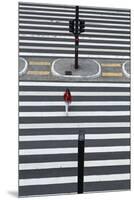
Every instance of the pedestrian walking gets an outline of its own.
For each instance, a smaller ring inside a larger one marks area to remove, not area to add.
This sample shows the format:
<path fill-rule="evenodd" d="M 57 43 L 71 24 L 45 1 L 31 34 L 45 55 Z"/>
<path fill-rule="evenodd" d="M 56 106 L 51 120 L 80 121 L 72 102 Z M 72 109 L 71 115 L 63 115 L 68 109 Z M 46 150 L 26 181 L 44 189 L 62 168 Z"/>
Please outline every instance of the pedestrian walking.
<path fill-rule="evenodd" d="M 67 88 L 64 93 L 65 109 L 66 117 L 68 114 L 69 107 L 72 101 L 72 98 L 70 90 Z"/>

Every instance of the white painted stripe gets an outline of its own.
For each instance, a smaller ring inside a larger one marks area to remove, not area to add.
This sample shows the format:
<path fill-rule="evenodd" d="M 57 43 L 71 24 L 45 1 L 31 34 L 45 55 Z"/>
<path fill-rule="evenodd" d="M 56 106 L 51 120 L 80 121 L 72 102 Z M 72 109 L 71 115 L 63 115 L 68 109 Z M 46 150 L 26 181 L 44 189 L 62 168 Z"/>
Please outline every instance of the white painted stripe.
<path fill-rule="evenodd" d="M 55 53 L 57 54 L 53 53 L 35 53 L 23 52 L 19 52 L 19 56 L 38 56 L 42 57 L 40 56 L 45 57 L 65 57 L 63 58 L 68 57 L 66 58 L 71 57 L 71 58 L 75 56 L 72 54 L 61 54 Z M 114 55 L 116 56 L 112 55 L 103 55 L 97 54 L 99 55 L 95 54 L 97 55 L 90 55 L 86 54 L 88 55 L 79 55 L 80 58 L 97 58 L 95 57 L 99 58 L 103 58 L 116 59 L 130 59 L 130 56 L 120 56 Z"/>
<path fill-rule="evenodd" d="M 30 13 L 31 12 L 34 14 L 39 13 L 43 13 L 44 15 L 49 14 L 56 14 L 54 15 L 58 16 L 58 14 L 62 14 L 67 15 L 68 18 L 68 15 L 73 17 L 75 16 L 75 12 L 69 12 L 62 10 L 60 12 L 55 10 L 53 11 L 36 10 L 26 10 L 21 8 L 21 9 L 18 10 L 21 12 Z M 96 16 L 101 18 L 102 17 L 109 17 L 107 18 L 111 17 L 116 18 L 121 18 L 130 19 L 130 17 L 128 14 L 127 16 L 121 15 L 114 15 L 102 13 L 101 14 L 97 13 L 98 14 L 94 13 L 96 14 L 93 13 L 85 12 L 84 13 L 80 12 L 79 16 L 81 19 L 81 16 L 93 16 L 97 17 Z M 25 13 L 21 13 L 23 14 Z"/>
<path fill-rule="evenodd" d="M 44 29 L 46 30 L 34 31 L 37 32 L 49 32 L 47 33 L 51 32 L 50 33 L 49 35 L 45 33 L 45 36 L 43 37 L 55 36 L 57 39 L 57 37 L 61 38 L 65 37 L 66 38 L 72 38 L 74 37 L 70 35 L 68 31 L 63 28 L 63 30 L 48 30 Z M 86 30 L 86 32 L 82 34 L 83 35 L 78 38 L 86 39 L 90 37 L 92 37 L 89 35 L 95 35 L 93 36 L 99 35 L 101 38 L 101 35 L 104 36 L 102 35 L 106 36 L 104 35 L 109 36 L 121 36 L 130 37 L 130 34 L 124 33 L 126 34 L 122 33 L 124 34 L 118 33 L 113 33 L 111 29 L 110 32 L 111 30 L 111 33 L 107 33 L 106 31 L 106 33 L 100 32 L 90 32 L 90 30 Z M 61 31 L 64 35 L 64 33 L 69 35 L 67 37 L 66 35 L 62 36 L 54 35 L 54 36 L 50 34 L 53 33 L 59 33 L 60 35 Z M 34 29 L 27 29 L 28 31 L 32 31 Z M 101 30 L 103 31 L 107 30 L 107 27 L 105 30 Z M 85 37 L 83 36 L 88 34 L 88 37 L 86 35 Z M 41 37 L 40 35 L 39 37 Z M 24 28 L 23 29 L 24 31 Z M 93 31 L 93 28 L 92 29 Z"/>
<path fill-rule="evenodd" d="M 19 164 L 19 170 L 29 170 L 40 169 L 44 169 L 61 168 L 74 168 L 72 167 L 76 168 L 78 166 L 78 162 L 76 161 L 67 161 L 63 162 L 54 162 L 38 163 L 31 163 Z M 130 165 L 130 160 L 128 159 L 120 159 L 116 160 L 104 160 L 88 161 L 84 161 L 84 167 L 96 167 L 107 166 Z"/>
<path fill-rule="evenodd" d="M 72 96 L 129 96 L 130 94 L 130 92 L 72 92 Z M 48 92 L 40 91 L 20 91 L 19 94 L 21 96 L 63 96 L 64 94 L 64 92 L 46 91 Z"/>
<path fill-rule="evenodd" d="M 130 115 L 130 111 L 79 111 L 71 112 L 72 111 L 68 112 L 68 116 L 72 117 L 74 116 L 78 117 L 76 116 L 98 116 L 96 117 L 101 116 L 128 116 Z M 63 112 L 19 112 L 19 117 L 62 117 L 66 116 L 66 114 L 63 110 Z"/>
<path fill-rule="evenodd" d="M 54 18 L 63 19 L 73 19 L 73 16 L 61 16 L 54 14 L 56 15 L 51 16 L 46 14 L 47 15 L 41 16 L 43 15 L 33 14 L 19 14 L 19 17 L 40 17 L 47 18 L 56 19 Z M 107 19 L 99 18 L 100 17 L 96 18 L 85 17 L 81 17 L 81 19 L 86 20 L 99 21 L 97 20 L 105 21 L 120 22 L 125 22 L 123 23 L 128 22 L 130 22 L 130 20 L 126 19 L 111 19 L 105 18 Z"/>
<path fill-rule="evenodd" d="M 57 140 L 55 141 L 66 140 L 78 140 L 78 135 L 74 134 L 76 135 L 40 135 L 28 136 L 30 135 L 26 136 L 19 136 L 19 141 L 53 141 Z"/>
<path fill-rule="evenodd" d="M 20 149 L 19 151 L 19 155 L 44 155 L 59 154 L 70 154 L 77 153 L 78 151 L 78 149 L 76 148 L 51 148 L 47 149 L 47 148 L 45 149 Z"/>
<path fill-rule="evenodd" d="M 69 176 L 67 177 L 59 177 L 43 178 L 38 178 L 24 179 L 20 179 L 19 182 L 19 186 L 24 186 L 37 185 L 41 185 L 58 184 L 73 183 L 77 183 L 77 176 Z M 109 181 L 126 180 L 128 180 L 130 179 L 130 174 L 110 174 L 106 175 L 96 175 L 84 176 L 84 182 L 92 182 Z"/>
<path fill-rule="evenodd" d="M 43 20 L 39 19 L 31 19 L 19 18 L 19 21 L 23 21 L 38 22 L 45 22 L 56 23 L 54 22 L 59 23 L 67 23 L 68 25 L 68 21 L 66 20 L 61 20 L 63 21 L 58 20 L 54 20 L 42 19 Z M 99 22 L 95 21 L 97 22 L 86 22 L 86 25 L 101 25 L 110 26 L 114 26 L 121 27 L 119 26 L 124 27 L 130 27 L 130 24 L 118 24 L 111 22 L 113 23 L 104 22 L 106 23 L 100 22 Z"/>
<path fill-rule="evenodd" d="M 57 50 L 55 51 L 59 50 L 68 51 L 72 51 L 75 49 L 73 48 L 67 47 L 69 48 L 63 47 L 54 47 L 56 46 L 51 47 L 51 50 L 50 47 L 44 47 L 40 46 L 42 47 L 32 46 L 33 47 L 29 46 L 19 46 L 19 49 L 34 49 L 49 50 L 47 51 L 53 50 Z M 91 48 L 93 49 L 87 48 L 83 48 L 79 47 L 79 51 L 92 51 L 99 52 L 97 51 L 102 52 L 124 52 L 128 53 L 131 51 L 129 50 L 115 49 L 95 49 Z"/>
<path fill-rule="evenodd" d="M 114 174 L 102 175 L 98 175 L 84 176 L 84 182 L 94 182 L 109 181 L 114 181 L 121 180 L 119 181 L 124 180 L 129 180 L 130 178 L 130 174 L 129 173 L 127 174 Z"/>
<path fill-rule="evenodd" d="M 19 8 L 28 8 L 33 9 L 31 8 L 42 9 L 51 9 L 56 10 L 56 9 L 60 10 L 64 10 L 65 12 L 68 11 L 75 11 L 75 7 L 73 8 L 74 7 L 70 8 L 62 7 L 63 8 L 56 6 L 52 6 L 51 4 L 51 7 L 47 7 L 44 5 L 45 6 L 33 5 L 19 5 Z M 125 13 L 126 13 L 126 12 L 125 11 Z"/>
<path fill-rule="evenodd" d="M 24 179 L 20 179 L 19 182 L 19 186 L 23 186 L 38 185 L 43 185 L 56 184 L 71 183 L 76 183 L 77 181 L 77 176 L 71 176 L 67 177 L 59 177 L 43 178 L 38 178 Z"/>
<path fill-rule="evenodd" d="M 45 169 L 60 168 L 70 168 L 75 167 L 76 169 L 77 165 L 77 161 L 66 161 L 64 162 L 54 162 L 38 163 L 31 163 L 19 164 L 19 170 L 28 170 L 41 169 Z"/>
<path fill-rule="evenodd" d="M 63 8 L 56 6 L 53 7 L 51 4 L 51 7 L 47 7 L 44 5 L 45 6 L 33 5 L 19 5 L 20 10 L 21 9 L 30 8 L 30 9 L 34 8 L 39 9 L 50 9 L 56 11 L 56 9 L 60 10 L 65 12 L 70 11 L 74 12 L 75 11 L 75 7 L 70 8 L 62 7 Z M 129 16 L 130 12 L 128 10 L 124 11 L 120 10 L 122 9 L 114 10 L 115 9 L 111 10 L 103 10 L 102 8 L 100 9 L 101 8 L 97 8 L 101 10 L 94 10 L 90 7 L 91 8 L 87 7 L 85 8 L 87 9 L 85 9 L 81 7 L 79 8 L 80 12 L 88 13 L 91 12 L 106 13 L 111 13 L 111 14 L 113 13 L 128 14 Z"/>
<path fill-rule="evenodd" d="M 56 41 L 45 41 L 41 40 L 44 36 L 43 37 L 39 37 L 39 36 L 37 37 L 41 39 L 38 41 L 36 40 L 19 40 L 20 43 L 26 43 L 30 44 L 29 43 L 34 45 L 35 44 L 60 44 L 69 45 L 69 44 L 73 45 L 73 42 Z M 80 45 L 84 45 L 88 46 L 92 45 L 93 46 L 106 46 L 110 47 L 111 45 L 111 47 L 115 46 L 120 47 L 130 47 L 130 44 L 117 44 L 119 43 L 115 44 L 107 43 L 106 44 L 102 42 L 103 43 L 97 43 L 99 44 L 95 43 L 81 42 L 80 41 Z M 34 35 L 36 36 L 33 35 L 29 36 L 30 35 L 25 35 L 25 37 L 30 37 L 32 36 L 33 38 L 38 36 Z M 53 37 L 55 36 L 51 37 L 56 39 L 55 40 L 59 37 Z"/>
<path fill-rule="evenodd" d="M 124 134 L 120 133 L 116 133 L 112 134 L 85 134 L 85 139 L 89 140 L 100 139 L 98 140 L 103 139 L 126 139 L 130 138 L 130 134 L 128 133 L 122 133 Z"/>
<path fill-rule="evenodd" d="M 130 146 L 110 146 L 106 147 L 86 147 L 85 149 L 85 153 L 89 153 L 100 152 L 119 152 L 126 151 L 130 151 Z"/>
<path fill-rule="evenodd" d="M 30 26 L 34 28 L 35 27 L 48 27 L 46 28 L 50 27 L 63 29 L 68 28 L 68 25 L 62 25 L 50 24 L 52 25 L 44 24 L 32 24 L 28 23 L 30 24 L 19 23 L 20 26 L 24 26 L 28 27 Z M 125 31 L 123 32 L 128 31 L 130 31 L 130 29 L 116 28 L 109 27 L 105 28 L 99 27 L 93 27 L 89 26 L 91 27 L 86 26 L 86 33 L 88 29 L 89 30 L 104 30 L 119 31 Z M 106 33 L 108 35 L 117 35 L 126 36 L 130 36 L 130 34 L 114 33 Z M 103 34 L 105 33 L 100 33 L 96 32 L 97 33 L 93 32 L 93 34 Z"/>
<path fill-rule="evenodd" d="M 123 88 L 121 87 L 125 88 L 130 87 L 130 83 L 100 83 L 102 82 L 94 83 L 95 82 L 89 83 L 91 82 L 87 83 L 89 82 L 84 83 L 80 82 L 67 82 L 69 83 L 63 82 L 44 82 L 28 81 L 20 81 L 19 84 L 21 86 L 57 86 L 62 87 L 60 86 L 75 87 L 107 87 L 105 88 L 110 87 L 110 88 L 113 87 L 119 87 Z"/>
<path fill-rule="evenodd" d="M 72 101 L 71 106 L 128 106 L 130 105 L 130 101 L 78 101 L 77 102 L 73 102 Z M 64 106 L 65 104 L 65 102 L 63 101 L 54 101 L 56 102 L 44 101 L 45 102 L 41 101 L 42 102 L 37 101 L 32 101 L 34 102 L 30 101 L 20 101 L 19 104 L 19 106 Z"/>
<path fill-rule="evenodd" d="M 47 33 L 45 32 L 52 33 L 60 33 L 58 34 L 63 33 L 64 35 L 64 33 L 68 34 L 70 33 L 66 30 L 67 31 L 62 30 L 64 31 L 60 30 L 46 30 L 48 29 L 42 30 L 33 29 L 29 29 L 23 28 L 25 29 L 19 29 L 20 33 L 22 31 L 32 32 L 30 31 L 37 33 L 35 32 Z M 130 41 L 130 39 L 126 39 L 122 38 L 124 39 L 114 38 L 109 38 L 111 37 L 107 38 L 95 37 L 90 37 L 90 34 L 89 37 L 84 37 L 85 34 L 87 34 L 87 33 L 83 33 L 83 35 L 82 39 L 85 40 L 90 40 L 88 39 L 93 40 L 101 40 L 112 41 L 110 40 L 115 41 Z M 59 36 L 59 38 L 73 39 L 74 38 L 71 34 L 67 36 Z M 48 36 L 49 38 L 49 35 Z"/>
<path fill-rule="evenodd" d="M 78 153 L 78 148 L 47 148 L 49 149 L 45 148 L 47 149 L 20 149 L 19 151 L 19 155 L 43 155 L 60 154 L 71 154 Z M 110 146 L 106 147 L 86 147 L 85 149 L 85 153 L 106 152 L 115 152 L 130 151 L 130 146 Z"/>
<path fill-rule="evenodd" d="M 62 141 L 69 140 L 78 140 L 78 136 L 77 134 L 73 135 L 69 135 L 65 134 L 66 135 L 34 135 L 30 136 L 30 135 L 23 136 L 19 136 L 19 141 L 47 141 L 59 141 L 64 140 Z M 109 139 L 126 139 L 130 138 L 130 134 L 128 133 L 116 133 L 112 134 L 85 134 L 85 139 L 88 140 L 92 140 Z"/>
<path fill-rule="evenodd" d="M 97 123 L 38 123 L 32 124 L 34 123 L 30 124 L 31 123 L 27 124 L 19 124 L 19 128 L 22 129 L 40 129 L 44 128 L 42 129 L 48 128 L 52 129 L 53 128 L 91 128 L 106 127 L 104 128 L 111 127 L 130 127 L 130 123 L 128 122 L 111 122 L 103 123 L 99 123 L 95 122 Z"/>

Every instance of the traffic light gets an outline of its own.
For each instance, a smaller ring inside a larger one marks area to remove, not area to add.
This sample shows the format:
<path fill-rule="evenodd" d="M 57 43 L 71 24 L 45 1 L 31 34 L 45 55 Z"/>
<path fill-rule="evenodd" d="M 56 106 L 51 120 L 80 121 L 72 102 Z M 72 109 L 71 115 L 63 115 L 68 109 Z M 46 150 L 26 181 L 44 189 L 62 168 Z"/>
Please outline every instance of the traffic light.
<path fill-rule="evenodd" d="M 74 32 L 74 20 L 70 20 L 69 23 L 69 32 L 75 33 Z"/>
<path fill-rule="evenodd" d="M 84 20 L 80 20 L 80 33 L 85 31 L 85 21 Z"/>

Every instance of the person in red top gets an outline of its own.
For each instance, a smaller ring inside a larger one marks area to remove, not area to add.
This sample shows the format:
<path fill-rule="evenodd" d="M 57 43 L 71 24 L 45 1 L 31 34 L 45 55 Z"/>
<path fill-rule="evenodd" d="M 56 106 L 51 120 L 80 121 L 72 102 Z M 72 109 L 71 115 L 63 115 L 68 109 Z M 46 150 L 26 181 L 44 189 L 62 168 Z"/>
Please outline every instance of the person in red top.
<path fill-rule="evenodd" d="M 65 109 L 66 115 L 68 115 L 68 109 L 72 101 L 72 98 L 70 90 L 67 88 L 64 93 Z"/>

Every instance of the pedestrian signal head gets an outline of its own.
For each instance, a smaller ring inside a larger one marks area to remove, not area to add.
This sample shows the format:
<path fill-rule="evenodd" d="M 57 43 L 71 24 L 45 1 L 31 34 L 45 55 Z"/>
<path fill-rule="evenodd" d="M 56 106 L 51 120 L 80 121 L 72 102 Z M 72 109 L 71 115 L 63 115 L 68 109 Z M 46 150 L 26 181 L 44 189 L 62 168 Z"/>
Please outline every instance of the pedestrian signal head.
<path fill-rule="evenodd" d="M 74 33 L 74 20 L 70 20 L 69 23 L 69 32 Z"/>
<path fill-rule="evenodd" d="M 85 21 L 84 20 L 80 20 L 80 33 L 83 32 L 85 32 Z"/>

